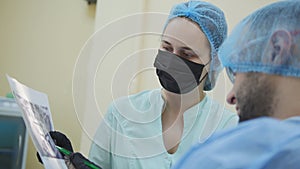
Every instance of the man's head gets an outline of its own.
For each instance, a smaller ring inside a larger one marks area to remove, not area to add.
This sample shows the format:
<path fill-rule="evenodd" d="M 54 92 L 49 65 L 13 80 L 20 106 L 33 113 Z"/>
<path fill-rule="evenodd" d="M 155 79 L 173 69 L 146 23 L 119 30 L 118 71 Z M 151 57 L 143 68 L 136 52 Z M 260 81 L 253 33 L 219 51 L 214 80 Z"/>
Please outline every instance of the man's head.
<path fill-rule="evenodd" d="M 287 94 L 282 91 L 287 89 L 289 84 L 293 84 L 300 83 L 300 24 L 299 20 L 300 16 L 300 0 L 282 1 L 269 5 L 254 12 L 239 23 L 228 38 L 221 47 L 219 53 L 220 60 L 226 69 L 229 76 L 234 83 L 233 89 L 229 94 L 227 100 L 230 104 L 235 104 L 242 121 L 262 116 L 272 116 L 281 118 L 285 116 L 278 115 L 276 111 L 282 110 L 282 105 L 287 101 L 282 99 Z M 299 89 L 295 88 L 293 90 L 297 91 Z M 294 97 L 292 93 L 291 98 Z"/>

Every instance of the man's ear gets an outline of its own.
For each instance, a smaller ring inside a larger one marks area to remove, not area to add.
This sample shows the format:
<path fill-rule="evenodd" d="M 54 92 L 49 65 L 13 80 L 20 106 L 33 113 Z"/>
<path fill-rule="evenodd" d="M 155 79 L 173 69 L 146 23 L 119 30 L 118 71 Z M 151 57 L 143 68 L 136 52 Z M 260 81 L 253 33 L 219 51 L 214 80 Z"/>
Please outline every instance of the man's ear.
<path fill-rule="evenodd" d="M 271 56 L 269 56 L 271 62 L 277 64 L 283 64 L 287 62 L 290 56 L 290 50 L 292 43 L 292 38 L 290 32 L 289 32 L 285 30 L 277 30 L 272 34 L 270 42 L 270 52 Z"/>

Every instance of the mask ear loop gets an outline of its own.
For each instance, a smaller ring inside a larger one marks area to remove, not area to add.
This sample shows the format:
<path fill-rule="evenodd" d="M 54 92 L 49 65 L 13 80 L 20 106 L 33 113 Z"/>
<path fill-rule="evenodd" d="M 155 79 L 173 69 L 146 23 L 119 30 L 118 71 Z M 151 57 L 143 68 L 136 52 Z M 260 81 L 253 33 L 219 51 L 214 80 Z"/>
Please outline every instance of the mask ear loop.
<path fill-rule="evenodd" d="M 208 76 L 208 72 L 202 77 L 204 78 L 200 79 L 199 83 L 200 85 L 202 81 Z M 204 67 L 208 65 L 211 61 L 213 59 L 210 59 L 204 66 Z"/>
<path fill-rule="evenodd" d="M 200 85 L 201 83 L 204 79 L 205 79 L 208 74 L 208 71 L 204 76 L 199 82 Z"/>

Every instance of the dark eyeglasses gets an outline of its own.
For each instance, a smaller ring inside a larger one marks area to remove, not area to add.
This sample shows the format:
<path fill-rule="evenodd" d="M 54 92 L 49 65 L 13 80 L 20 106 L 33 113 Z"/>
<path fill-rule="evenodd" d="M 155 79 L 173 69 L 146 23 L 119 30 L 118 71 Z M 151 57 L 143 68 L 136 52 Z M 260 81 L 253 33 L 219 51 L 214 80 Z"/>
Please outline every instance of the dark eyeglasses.
<path fill-rule="evenodd" d="M 233 84 L 235 81 L 235 72 L 231 69 L 233 68 L 227 67 L 226 68 L 226 72 L 228 77 Z"/>

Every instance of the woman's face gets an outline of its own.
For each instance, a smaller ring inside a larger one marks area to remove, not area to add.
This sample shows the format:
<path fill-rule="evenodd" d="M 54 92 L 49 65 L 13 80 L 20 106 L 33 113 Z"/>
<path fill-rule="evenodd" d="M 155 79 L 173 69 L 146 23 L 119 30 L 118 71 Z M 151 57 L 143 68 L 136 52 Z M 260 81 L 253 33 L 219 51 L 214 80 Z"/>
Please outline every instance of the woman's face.
<path fill-rule="evenodd" d="M 163 34 L 161 42 L 161 47 L 160 45 L 161 50 L 165 50 L 196 63 L 203 64 L 207 64 L 210 60 L 210 45 L 205 35 L 201 30 L 197 24 L 193 22 L 186 18 L 177 17 L 171 20 L 168 24 Z"/>

